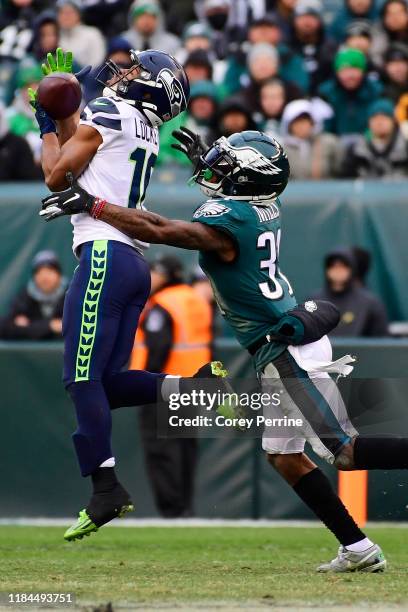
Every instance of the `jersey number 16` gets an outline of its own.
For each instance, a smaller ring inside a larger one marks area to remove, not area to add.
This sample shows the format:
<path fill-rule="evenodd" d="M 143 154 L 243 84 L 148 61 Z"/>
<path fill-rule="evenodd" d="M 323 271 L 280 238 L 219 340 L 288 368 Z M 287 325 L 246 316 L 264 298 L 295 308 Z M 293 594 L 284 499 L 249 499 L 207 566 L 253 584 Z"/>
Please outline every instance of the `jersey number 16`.
<path fill-rule="evenodd" d="M 133 175 L 128 201 L 128 208 L 140 208 L 144 201 L 146 192 L 152 173 L 157 157 L 156 153 L 151 153 L 148 158 L 146 149 L 140 147 L 131 153 L 129 160 L 135 164 Z"/>

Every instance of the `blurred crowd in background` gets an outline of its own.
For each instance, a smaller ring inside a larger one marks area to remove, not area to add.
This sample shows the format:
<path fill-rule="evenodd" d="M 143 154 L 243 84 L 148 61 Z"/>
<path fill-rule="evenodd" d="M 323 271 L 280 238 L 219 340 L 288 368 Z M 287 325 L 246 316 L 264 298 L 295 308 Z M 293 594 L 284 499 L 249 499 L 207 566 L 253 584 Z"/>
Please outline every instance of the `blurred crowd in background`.
<path fill-rule="evenodd" d="M 199 133 L 207 141 L 245 129 L 260 129 L 283 142 L 287 150 L 294 179 L 357 178 L 400 178 L 408 175 L 408 0 L 134 0 L 2 0 L 0 23 L 0 181 L 41 179 L 39 133 L 28 99 L 27 88 L 37 86 L 42 77 L 40 66 L 46 55 L 60 46 L 73 52 L 77 69 L 91 63 L 94 69 L 83 85 L 84 103 L 102 93 L 94 77 L 106 59 L 112 59 L 122 67 L 129 66 L 129 49 L 159 48 L 173 54 L 185 67 L 191 83 L 191 101 L 187 112 L 161 128 L 161 151 L 158 163 L 186 164 L 185 158 L 171 147 L 171 131 L 182 124 Z"/>

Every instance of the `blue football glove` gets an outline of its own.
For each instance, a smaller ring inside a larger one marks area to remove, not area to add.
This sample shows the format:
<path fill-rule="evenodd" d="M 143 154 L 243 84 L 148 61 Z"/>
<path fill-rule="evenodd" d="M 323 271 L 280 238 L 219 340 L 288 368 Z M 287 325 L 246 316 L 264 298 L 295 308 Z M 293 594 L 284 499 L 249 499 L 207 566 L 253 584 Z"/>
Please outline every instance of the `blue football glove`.
<path fill-rule="evenodd" d="M 35 112 L 35 116 L 40 129 L 41 138 L 48 133 L 57 133 L 57 129 L 55 121 L 51 118 L 41 106 L 38 101 L 37 96 L 37 92 L 30 88 L 28 90 L 29 102 Z"/>

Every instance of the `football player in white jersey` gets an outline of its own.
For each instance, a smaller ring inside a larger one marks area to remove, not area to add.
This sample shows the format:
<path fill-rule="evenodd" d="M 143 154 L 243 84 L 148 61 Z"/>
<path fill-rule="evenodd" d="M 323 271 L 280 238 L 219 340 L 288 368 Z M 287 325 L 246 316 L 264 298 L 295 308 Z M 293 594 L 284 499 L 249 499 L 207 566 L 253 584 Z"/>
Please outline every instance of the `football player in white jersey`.
<path fill-rule="evenodd" d="M 78 424 L 73 439 L 82 475 L 93 477 L 93 494 L 86 508 L 80 512 L 78 521 L 64 534 L 67 540 L 82 538 L 112 519 L 133 509 L 128 493 L 117 480 L 114 469 L 115 461 L 111 445 L 111 408 L 122 406 L 155 402 L 160 384 L 161 399 L 166 399 L 165 385 L 166 377 L 145 372 L 121 372 L 129 359 L 139 318 L 150 291 L 150 272 L 142 253 L 144 244 L 98 219 L 99 205 L 105 200 L 112 200 L 124 207 L 141 209 L 159 148 L 158 127 L 186 109 L 189 97 L 189 83 L 183 68 L 174 58 L 161 51 L 149 50 L 141 52 L 130 51 L 131 68 L 123 69 L 111 61 L 107 62 L 96 78 L 104 85 L 103 96 L 91 101 L 83 111 L 78 125 L 74 117 L 55 123 L 33 99 L 42 138 L 42 165 L 47 185 L 53 192 L 68 187 L 71 174 L 82 187 L 101 196 L 91 215 L 79 214 L 73 216 L 74 236 L 74 252 L 80 261 L 66 297 L 63 322 L 64 349 L 64 383 L 74 403 Z M 49 55 L 47 71 L 69 71 L 73 54 L 65 55 L 58 49 L 56 62 Z"/>

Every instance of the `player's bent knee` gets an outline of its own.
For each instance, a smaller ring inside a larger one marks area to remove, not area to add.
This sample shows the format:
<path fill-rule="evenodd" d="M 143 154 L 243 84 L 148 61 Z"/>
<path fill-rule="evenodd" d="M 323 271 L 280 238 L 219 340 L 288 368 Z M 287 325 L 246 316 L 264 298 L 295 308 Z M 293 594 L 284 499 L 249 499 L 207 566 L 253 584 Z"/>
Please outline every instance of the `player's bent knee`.
<path fill-rule="evenodd" d="M 315 468 L 316 466 L 304 453 L 288 454 L 269 454 L 268 452 L 267 457 L 268 461 L 291 486 L 297 483 L 301 477 Z"/>

